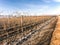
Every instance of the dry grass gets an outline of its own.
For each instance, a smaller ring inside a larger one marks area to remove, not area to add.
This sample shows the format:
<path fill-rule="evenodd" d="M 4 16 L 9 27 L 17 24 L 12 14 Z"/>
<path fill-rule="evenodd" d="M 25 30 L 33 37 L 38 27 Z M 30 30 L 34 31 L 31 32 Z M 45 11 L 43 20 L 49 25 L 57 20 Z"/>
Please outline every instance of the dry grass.
<path fill-rule="evenodd" d="M 20 25 L 20 26 L 25 25 L 31 24 L 37 22 L 38 22 L 46 18 L 46 19 L 49 18 L 48 19 L 52 17 L 50 17 L 46 16 L 48 17 L 43 16 L 42 17 L 40 16 L 31 16 L 33 17 L 29 16 L 23 16 L 25 17 L 21 16 L 23 17 L 18 17 L 6 18 L 0 18 L 0 29 L 6 29 L 10 27 L 12 27 Z"/>
<path fill-rule="evenodd" d="M 41 23 L 44 22 L 44 19 L 45 21 L 53 17 L 52 16 L 21 16 L 22 17 L 0 18 L 0 31 L 4 32 L 4 33 L 2 33 L 2 35 L 0 34 L 0 37 L 3 36 L 6 34 L 6 35 L 9 35 L 9 33 L 11 34 L 13 32 L 17 31 L 17 32 L 20 32 L 17 29 L 12 30 L 12 32 L 7 32 L 6 30 L 11 27 L 21 26 L 23 28 L 23 26 L 26 26 L 27 25 L 27 26 L 36 23 L 38 24 L 38 23 Z M 16 35 L 12 36 L 7 39 L 4 40 L 9 40 L 6 42 L 11 41 L 17 39 L 17 38 L 21 38 L 22 36 L 29 34 L 31 31 L 30 31 L 31 29 L 25 29 L 25 32 L 22 32 L 23 34 L 16 34 Z M 37 26 L 34 26 L 34 28 L 36 29 L 35 27 L 37 27 Z M 19 27 L 20 30 L 20 27 Z M 5 32 L 4 31 L 5 30 Z M 23 34 L 25 34 L 23 35 Z M 27 30 L 27 31 L 26 31 Z"/>

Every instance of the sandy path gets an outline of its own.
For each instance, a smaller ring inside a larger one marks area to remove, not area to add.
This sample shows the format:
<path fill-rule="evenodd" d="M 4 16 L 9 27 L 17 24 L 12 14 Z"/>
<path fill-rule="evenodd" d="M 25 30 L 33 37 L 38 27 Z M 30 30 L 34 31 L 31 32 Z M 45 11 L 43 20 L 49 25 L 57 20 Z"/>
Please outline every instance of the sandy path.
<path fill-rule="evenodd" d="M 58 16 L 58 19 L 55 30 L 53 33 L 50 45 L 60 45 L 60 16 Z"/>

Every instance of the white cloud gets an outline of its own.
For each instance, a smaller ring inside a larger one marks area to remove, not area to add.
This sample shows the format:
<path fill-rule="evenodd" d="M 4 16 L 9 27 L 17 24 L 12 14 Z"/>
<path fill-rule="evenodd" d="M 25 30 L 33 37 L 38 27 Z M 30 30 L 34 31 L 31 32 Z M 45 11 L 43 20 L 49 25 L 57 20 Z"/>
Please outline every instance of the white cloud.
<path fill-rule="evenodd" d="M 52 1 L 50 0 L 43 0 L 43 2 L 50 3 Z"/>
<path fill-rule="evenodd" d="M 51 3 L 52 1 L 55 2 L 60 2 L 60 0 L 42 0 L 47 3 Z"/>
<path fill-rule="evenodd" d="M 24 11 L 26 15 L 30 15 L 30 14 L 33 15 L 37 15 L 35 14 L 40 15 L 46 15 L 44 14 L 51 15 L 60 14 L 60 6 L 53 7 L 53 8 L 47 5 L 38 5 L 29 4 L 25 5 L 30 8 L 29 9 L 25 9 L 21 10 L 19 9 L 18 12 L 19 10 L 21 11 L 21 15 Z M 7 10 L 2 13 L 4 14 L 11 14 L 13 11 L 14 10 L 10 11 Z M 14 11 L 16 11 L 15 9 Z M 10 10 L 10 9 L 9 8 L 9 10 Z M 1 10 L 0 9 L 0 11 L 1 11 Z M 27 13 L 28 14 L 26 14 L 26 13 Z"/>
<path fill-rule="evenodd" d="M 60 2 L 60 0 L 54 0 L 52 1 L 59 2 Z"/>
<path fill-rule="evenodd" d="M 49 8 L 48 10 L 43 12 L 43 14 L 54 15 L 59 15 L 60 13 L 60 6 L 53 8 Z"/>
<path fill-rule="evenodd" d="M 46 5 L 37 5 L 31 4 L 27 4 L 25 5 L 29 8 L 25 10 L 33 11 L 37 12 L 42 11 L 45 9 L 46 9 L 50 6 Z"/>

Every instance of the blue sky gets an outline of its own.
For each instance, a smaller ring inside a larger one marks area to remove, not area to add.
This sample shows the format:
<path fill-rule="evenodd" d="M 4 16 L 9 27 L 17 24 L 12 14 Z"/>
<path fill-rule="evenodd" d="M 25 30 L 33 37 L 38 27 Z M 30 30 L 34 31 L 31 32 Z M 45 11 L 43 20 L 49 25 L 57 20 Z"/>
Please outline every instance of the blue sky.
<path fill-rule="evenodd" d="M 2 14 L 9 14 L 16 11 L 27 12 L 33 14 L 60 14 L 60 0 L 0 0 L 0 13 Z M 2 12 L 3 12 L 4 13 L 2 13 Z"/>

